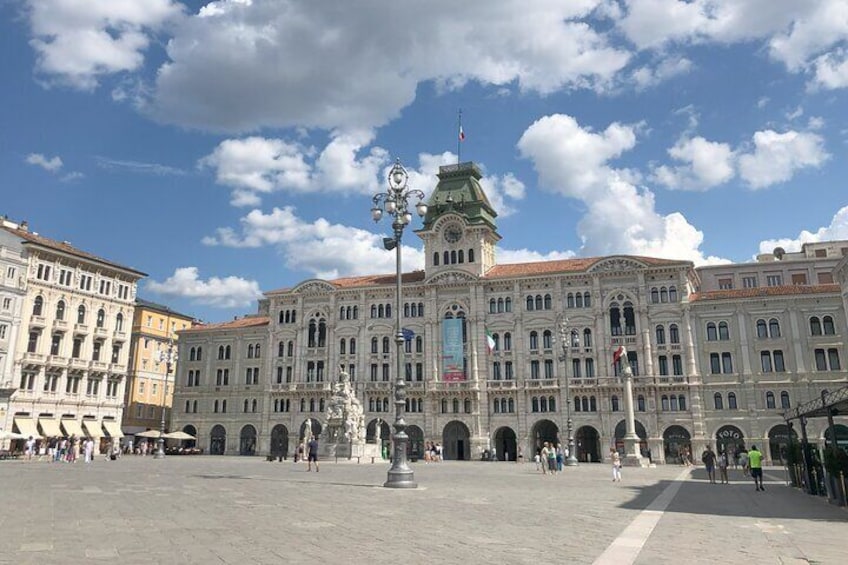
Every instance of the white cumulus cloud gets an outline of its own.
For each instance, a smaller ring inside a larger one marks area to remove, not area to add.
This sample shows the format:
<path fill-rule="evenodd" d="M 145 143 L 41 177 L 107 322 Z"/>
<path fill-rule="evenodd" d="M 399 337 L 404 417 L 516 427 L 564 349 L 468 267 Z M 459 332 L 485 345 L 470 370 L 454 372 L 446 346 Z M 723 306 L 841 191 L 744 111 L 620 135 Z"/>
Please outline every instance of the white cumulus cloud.
<path fill-rule="evenodd" d="M 796 171 L 803 168 L 820 166 L 829 158 L 829 154 L 825 151 L 823 138 L 816 133 L 791 131 L 780 133 L 771 130 L 757 131 L 753 137 L 753 151 L 739 156 L 739 175 L 754 189 L 762 188 L 791 179 Z"/>
<path fill-rule="evenodd" d="M 58 155 L 51 158 L 48 158 L 42 154 L 38 153 L 31 153 L 25 159 L 26 163 L 40 167 L 49 172 L 54 173 L 60 170 L 63 166 L 63 161 Z"/>
<path fill-rule="evenodd" d="M 673 159 L 685 164 L 674 166 L 660 166 L 654 169 L 653 174 L 654 180 L 670 188 L 697 190 L 707 189 L 724 183 L 732 179 L 735 175 L 735 154 L 728 144 L 708 141 L 702 137 L 697 137 L 680 139 L 668 152 Z"/>
<path fill-rule="evenodd" d="M 182 4 L 171 0 L 28 0 L 27 9 L 32 35 L 30 43 L 36 53 L 36 72 L 49 83 L 55 82 L 84 90 L 90 90 L 96 87 L 101 76 L 123 71 L 134 71 L 140 68 L 144 60 L 143 52 L 149 46 L 151 34 L 182 13 Z"/>
<path fill-rule="evenodd" d="M 198 267 L 182 267 L 175 269 L 174 273 L 162 282 L 151 280 L 145 284 L 148 291 L 164 296 L 186 298 L 196 303 L 215 307 L 226 308 L 246 307 L 262 296 L 258 282 L 235 276 L 221 277 L 211 277 L 206 280 L 200 279 Z"/>
<path fill-rule="evenodd" d="M 681 213 L 661 214 L 656 210 L 654 195 L 650 190 L 636 186 L 634 172 L 615 168 L 609 162 L 636 145 L 636 127 L 613 123 L 600 133 L 579 125 L 572 116 L 555 115 L 542 118 L 526 129 L 518 143 L 519 153 L 533 162 L 543 188 L 577 199 L 585 205 L 587 211 L 576 227 L 583 243 L 581 253 L 585 255 L 602 255 L 622 253 L 692 260 L 699 264 L 718 262 L 723 259 L 705 256 L 700 249 L 704 234 L 690 224 Z"/>
<path fill-rule="evenodd" d="M 786 251 L 793 252 L 800 251 L 801 247 L 804 243 L 811 243 L 823 241 L 829 241 L 844 240 L 848 239 L 848 205 L 838 210 L 831 220 L 830 224 L 819 228 L 814 231 L 803 230 L 795 237 L 789 237 L 764 240 L 760 242 L 759 247 L 760 253 L 770 253 L 778 246 L 783 247 Z"/>

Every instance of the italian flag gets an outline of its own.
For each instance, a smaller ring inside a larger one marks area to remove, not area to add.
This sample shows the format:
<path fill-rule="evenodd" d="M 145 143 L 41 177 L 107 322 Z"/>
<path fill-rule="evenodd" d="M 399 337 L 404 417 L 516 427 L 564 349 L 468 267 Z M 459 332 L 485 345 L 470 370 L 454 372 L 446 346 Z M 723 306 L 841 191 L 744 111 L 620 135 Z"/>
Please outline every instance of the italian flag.
<path fill-rule="evenodd" d="M 464 131 L 461 125 L 459 127 L 459 139 L 460 141 L 464 141 L 465 140 L 465 136 Z"/>
<path fill-rule="evenodd" d="M 495 347 L 495 341 L 493 336 L 490 330 L 486 329 L 485 331 L 487 344 L 487 349 L 488 353 L 492 353 Z"/>
<path fill-rule="evenodd" d="M 619 346 L 613 353 L 613 363 L 611 364 L 615 365 L 623 355 L 626 359 L 627 352 L 624 346 Z"/>

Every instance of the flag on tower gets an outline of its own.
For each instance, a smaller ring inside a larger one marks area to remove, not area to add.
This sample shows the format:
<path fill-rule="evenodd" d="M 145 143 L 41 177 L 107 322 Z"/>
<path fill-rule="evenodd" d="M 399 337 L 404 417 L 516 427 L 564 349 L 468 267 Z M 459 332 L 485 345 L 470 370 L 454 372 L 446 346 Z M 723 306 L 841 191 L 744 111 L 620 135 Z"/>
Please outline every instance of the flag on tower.
<path fill-rule="evenodd" d="M 459 130 L 459 139 L 460 141 L 464 141 L 465 140 L 465 136 L 463 128 L 461 124 L 460 123 Z"/>
<path fill-rule="evenodd" d="M 486 329 L 485 331 L 487 344 L 487 350 L 490 354 L 494 351 L 496 343 L 493 335 L 490 330 Z"/>
<path fill-rule="evenodd" d="M 627 351 L 625 347 L 620 345 L 613 353 L 613 364 L 614 366 L 623 355 L 626 359 Z"/>

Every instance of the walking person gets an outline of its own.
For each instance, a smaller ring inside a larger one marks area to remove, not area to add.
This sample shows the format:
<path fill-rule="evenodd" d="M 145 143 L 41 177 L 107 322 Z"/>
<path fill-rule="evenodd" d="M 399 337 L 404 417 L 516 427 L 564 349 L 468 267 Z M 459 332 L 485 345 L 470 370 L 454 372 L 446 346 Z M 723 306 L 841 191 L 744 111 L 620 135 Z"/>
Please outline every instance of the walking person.
<path fill-rule="evenodd" d="M 557 473 L 561 473 L 563 469 L 564 453 L 561 444 L 557 444 L 556 453 L 556 469 Z"/>
<path fill-rule="evenodd" d="M 84 446 L 84 463 L 90 463 L 93 461 L 94 441 L 90 438 L 85 441 Z"/>
<path fill-rule="evenodd" d="M 740 451 L 739 455 L 740 465 L 742 468 L 744 476 L 748 476 L 749 466 L 748 468 L 749 460 L 749 455 L 746 449 L 743 447 Z"/>
<path fill-rule="evenodd" d="M 715 475 L 715 471 L 716 457 L 710 446 L 708 445 L 703 453 L 701 459 L 704 464 L 711 484 L 716 484 Z"/>
<path fill-rule="evenodd" d="M 543 446 L 540 451 L 538 456 L 541 469 L 543 475 L 547 475 L 548 463 L 548 456 L 549 450 L 548 443 L 544 442 Z"/>
<path fill-rule="evenodd" d="M 308 441 L 308 464 L 307 471 L 311 471 L 311 466 L 314 461 L 316 473 L 319 471 L 318 460 L 318 442 L 314 436 Z"/>
<path fill-rule="evenodd" d="M 612 466 L 612 470 L 613 482 L 621 482 L 621 459 L 619 453 L 614 447 L 610 447 L 610 458 Z"/>
<path fill-rule="evenodd" d="M 725 451 L 722 451 L 718 458 L 718 465 L 720 474 L 721 484 L 729 484 L 728 475 L 728 466 L 729 464 L 728 457 Z"/>
<path fill-rule="evenodd" d="M 748 463 L 750 470 L 751 477 L 754 479 L 756 490 L 760 491 L 764 491 L 763 482 L 762 459 L 764 455 L 757 449 L 756 445 L 752 445 L 751 449 L 747 455 Z"/>

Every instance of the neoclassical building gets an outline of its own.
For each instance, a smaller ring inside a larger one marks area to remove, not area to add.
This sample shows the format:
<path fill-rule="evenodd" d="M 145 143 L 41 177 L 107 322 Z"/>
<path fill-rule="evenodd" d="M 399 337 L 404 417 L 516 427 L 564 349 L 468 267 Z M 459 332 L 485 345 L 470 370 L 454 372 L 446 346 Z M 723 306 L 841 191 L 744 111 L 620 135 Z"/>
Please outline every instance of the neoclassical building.
<path fill-rule="evenodd" d="M 501 459 L 534 452 L 543 441 L 565 441 L 568 410 L 573 418 L 577 456 L 583 461 L 600 461 L 624 437 L 624 388 L 612 360 L 614 350 L 624 344 L 633 373 L 637 432 L 655 462 L 676 462 L 685 447 L 698 454 L 707 443 L 732 450 L 743 445 L 764 445 L 767 458 L 777 462 L 790 433 L 782 419 L 783 410 L 845 384 L 846 302 L 833 273 L 844 267 L 848 242 L 808 243 L 801 252 L 765 254 L 750 263 L 695 268 L 692 262 L 635 256 L 614 256 L 515 264 L 496 264 L 497 216 L 480 184 L 481 173 L 473 163 L 442 167 L 418 236 L 424 241 L 425 269 L 403 274 L 404 377 L 407 385 L 406 414 L 411 452 L 420 451 L 425 441 L 441 442 L 447 459 L 478 459 L 484 450 L 494 448 Z M 320 432 L 331 385 L 341 367 L 350 374 L 367 416 L 369 441 L 377 435 L 386 441 L 393 418 L 392 389 L 396 368 L 394 274 L 323 280 L 307 280 L 293 287 L 266 292 L 256 313 L 228 323 L 199 326 L 180 332 L 180 357 L 171 426 L 197 435 L 200 446 L 213 453 L 240 454 L 292 453 L 307 420 Z M 809 437 L 822 440 L 825 424 L 809 422 Z"/>
<path fill-rule="evenodd" d="M 5 373 L 3 388 L 11 390 L 2 428 L 37 437 L 88 436 L 97 438 L 122 437 L 120 426 L 123 411 L 129 347 L 129 340 L 137 282 L 145 273 L 106 260 L 75 247 L 68 242 L 50 239 L 30 230 L 25 222 L 18 224 L 5 219 L 0 224 L 0 240 L 5 255 L 17 254 L 24 262 L 22 266 L 6 265 L 7 272 L 18 269 L 14 281 L 19 305 L 16 315 L 18 333 L 13 345 L 12 375 Z"/>

